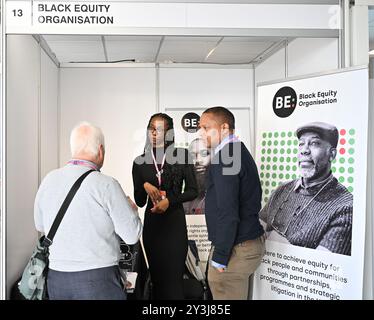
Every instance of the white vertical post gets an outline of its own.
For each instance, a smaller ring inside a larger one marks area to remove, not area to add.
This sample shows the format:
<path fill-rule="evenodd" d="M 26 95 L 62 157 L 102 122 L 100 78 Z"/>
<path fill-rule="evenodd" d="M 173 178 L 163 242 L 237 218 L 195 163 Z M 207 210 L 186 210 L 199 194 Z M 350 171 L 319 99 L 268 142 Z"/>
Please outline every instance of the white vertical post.
<path fill-rule="evenodd" d="M 343 27 L 343 55 L 344 53 L 343 59 L 343 63 L 344 63 L 343 67 L 350 67 L 351 65 L 351 43 L 350 38 L 351 40 L 350 19 L 350 1 L 348 0 L 341 0 L 343 1 L 342 5 L 343 13 L 342 19 Z"/>
<path fill-rule="evenodd" d="M 288 78 L 288 73 L 289 75 L 288 68 L 288 62 L 289 64 L 288 54 L 289 42 L 287 38 L 285 41 L 285 48 L 284 46 L 285 54 L 285 78 Z"/>
<path fill-rule="evenodd" d="M 155 65 L 155 77 L 156 101 L 156 113 L 162 112 L 161 111 L 161 107 L 163 113 L 165 109 L 165 106 L 160 107 L 160 67 L 158 62 L 156 62 Z"/>
<path fill-rule="evenodd" d="M 365 65 L 369 65 L 369 38 L 368 15 L 368 5 L 353 5 L 350 10 L 351 19 L 350 22 L 351 51 L 350 49 L 351 57 L 351 66 Z"/>
<path fill-rule="evenodd" d="M 1 92 L 0 107 L 0 118 L 1 122 L 0 125 L 1 133 L 0 131 L 1 147 L 0 152 L 1 164 L 0 168 L 1 172 L 0 187 L 1 194 L 0 195 L 0 206 L 1 204 L 0 213 L 0 299 L 3 300 L 6 298 L 6 230 L 6 152 L 6 110 L 5 106 L 6 96 L 6 47 L 5 24 L 6 24 L 5 17 L 5 0 L 1 0 L 1 23 L 0 27 L 1 31 L 0 37 L 1 59 L 1 84 L 0 88 Z"/>
<path fill-rule="evenodd" d="M 369 67 L 369 115 L 368 138 L 368 153 L 367 192 L 367 203 L 366 226 L 365 252 L 364 273 L 363 296 L 364 299 L 373 299 L 374 295 L 374 290 L 373 283 L 374 279 L 373 274 L 373 264 L 374 260 L 373 249 L 374 245 L 373 240 L 374 221 L 373 216 L 374 213 L 373 208 L 373 201 L 372 199 L 374 195 L 374 177 L 372 165 L 374 159 L 373 155 L 374 151 L 373 145 L 374 141 L 374 128 L 372 124 L 374 120 L 374 112 L 373 108 L 374 98 L 374 73 L 373 75 L 374 60 L 371 59 Z"/>
<path fill-rule="evenodd" d="M 249 112 L 250 116 L 249 122 L 250 126 L 250 151 L 253 157 L 255 158 L 255 153 L 256 147 L 255 149 L 256 137 L 256 93 L 256 86 L 255 73 L 255 69 L 254 66 L 252 70 L 251 68 L 252 74 L 252 83 L 251 96 L 252 96 L 250 108 Z"/>
<path fill-rule="evenodd" d="M 61 68 L 59 65 L 58 70 L 58 83 L 57 102 L 57 142 L 58 146 L 57 150 L 58 162 L 57 161 L 58 167 L 61 167 L 61 149 L 61 127 L 62 129 L 61 118 Z"/>
<path fill-rule="evenodd" d="M 373 233 L 373 226 L 372 193 L 372 183 L 373 172 L 371 164 L 373 160 L 372 154 L 373 150 L 371 146 L 373 135 L 372 119 L 374 115 L 371 106 L 370 93 L 369 95 L 369 121 L 368 144 L 367 193 L 366 225 L 365 248 L 363 295 L 363 299 L 373 299 Z M 369 36 L 368 13 L 368 6 L 370 1 L 352 1 L 350 11 L 350 58 L 351 66 L 365 65 L 369 65 Z"/>

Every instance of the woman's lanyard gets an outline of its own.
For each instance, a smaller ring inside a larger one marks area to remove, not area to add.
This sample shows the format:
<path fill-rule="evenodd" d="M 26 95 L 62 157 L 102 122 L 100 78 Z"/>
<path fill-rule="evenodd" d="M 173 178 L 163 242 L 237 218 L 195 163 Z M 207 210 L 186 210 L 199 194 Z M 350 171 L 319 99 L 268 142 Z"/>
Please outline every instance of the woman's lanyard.
<path fill-rule="evenodd" d="M 161 189 L 162 179 L 163 168 L 165 163 L 166 157 L 166 153 L 164 154 L 161 165 L 161 169 L 158 168 L 158 166 L 153 150 L 151 150 L 153 160 L 155 168 L 157 173 L 156 172 L 156 176 L 158 179 L 159 189 Z"/>
<path fill-rule="evenodd" d="M 73 160 L 75 159 L 68 161 L 68 164 L 79 165 L 85 166 L 97 171 L 100 171 L 99 168 L 92 163 L 87 161 L 81 160 Z"/>

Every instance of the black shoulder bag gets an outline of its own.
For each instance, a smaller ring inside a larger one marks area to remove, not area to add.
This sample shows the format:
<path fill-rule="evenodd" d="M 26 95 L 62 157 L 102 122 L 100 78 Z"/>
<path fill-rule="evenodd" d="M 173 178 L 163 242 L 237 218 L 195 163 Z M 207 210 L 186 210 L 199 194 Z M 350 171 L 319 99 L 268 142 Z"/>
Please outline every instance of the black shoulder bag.
<path fill-rule="evenodd" d="M 89 170 L 79 177 L 70 190 L 57 214 L 55 219 L 47 236 L 43 236 L 39 239 L 36 247 L 23 272 L 21 280 L 18 284 L 18 288 L 21 295 L 25 300 L 43 300 L 47 299 L 47 277 L 49 261 L 49 247 L 52 243 L 57 230 L 70 204 L 84 179 L 92 172 L 96 170 Z"/>

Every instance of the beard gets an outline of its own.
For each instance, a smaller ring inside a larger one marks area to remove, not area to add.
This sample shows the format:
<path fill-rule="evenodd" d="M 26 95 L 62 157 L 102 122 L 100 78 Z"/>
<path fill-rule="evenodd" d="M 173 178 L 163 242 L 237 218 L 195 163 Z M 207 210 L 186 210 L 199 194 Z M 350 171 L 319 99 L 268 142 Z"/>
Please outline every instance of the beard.
<path fill-rule="evenodd" d="M 199 197 L 203 197 L 206 189 L 205 184 L 205 172 L 201 173 L 196 173 L 197 186 L 198 190 Z"/>
<path fill-rule="evenodd" d="M 316 171 L 317 171 L 315 166 L 311 167 L 313 168 L 300 168 L 300 172 L 302 177 L 308 179 L 309 179 L 315 176 L 316 175 Z"/>
<path fill-rule="evenodd" d="M 315 162 L 312 167 L 308 168 L 304 168 L 300 167 L 300 172 L 301 176 L 305 179 L 312 179 L 314 180 L 322 176 L 325 172 L 329 171 L 327 170 L 329 163 L 329 162 L 319 162 L 316 164 Z"/>

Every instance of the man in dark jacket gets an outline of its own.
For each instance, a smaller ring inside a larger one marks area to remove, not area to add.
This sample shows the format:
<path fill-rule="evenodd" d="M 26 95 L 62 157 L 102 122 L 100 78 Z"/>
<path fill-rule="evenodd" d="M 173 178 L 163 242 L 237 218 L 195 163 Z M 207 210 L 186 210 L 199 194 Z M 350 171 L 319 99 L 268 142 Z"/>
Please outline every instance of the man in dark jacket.
<path fill-rule="evenodd" d="M 227 109 L 222 107 L 214 107 L 206 110 L 202 115 L 200 121 L 201 135 L 206 141 L 208 147 L 212 149 L 213 153 L 211 164 L 208 169 L 205 211 L 209 239 L 212 243 L 212 248 L 209 257 L 208 279 L 214 299 L 230 299 L 243 300 L 248 298 L 249 277 L 257 268 L 260 264 L 265 251 L 265 244 L 264 231 L 260 223 L 258 214 L 261 208 L 261 198 L 262 192 L 256 165 L 248 150 L 242 142 L 234 135 L 235 121 L 233 114 Z"/>

